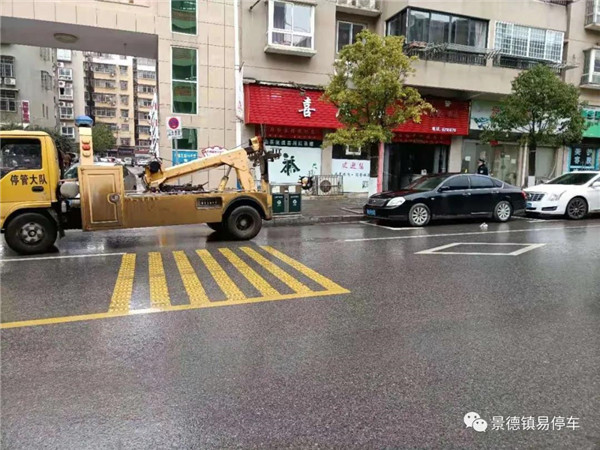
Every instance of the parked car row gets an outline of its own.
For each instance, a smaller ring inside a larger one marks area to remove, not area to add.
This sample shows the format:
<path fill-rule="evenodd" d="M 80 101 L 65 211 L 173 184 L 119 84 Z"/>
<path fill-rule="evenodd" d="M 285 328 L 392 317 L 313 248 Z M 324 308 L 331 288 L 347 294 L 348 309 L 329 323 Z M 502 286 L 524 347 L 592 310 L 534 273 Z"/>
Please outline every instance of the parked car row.
<path fill-rule="evenodd" d="M 600 212 L 600 172 L 585 171 L 565 174 L 546 183 L 524 190 L 489 176 L 465 174 L 441 174 L 425 176 L 400 191 L 391 191 L 378 193 L 370 197 L 362 210 L 367 218 L 394 221 L 408 221 L 411 226 L 423 227 L 433 219 L 474 217 L 491 218 L 500 222 L 507 222 L 515 213 L 561 215 L 565 215 L 571 219 L 581 219 L 591 212 Z"/>

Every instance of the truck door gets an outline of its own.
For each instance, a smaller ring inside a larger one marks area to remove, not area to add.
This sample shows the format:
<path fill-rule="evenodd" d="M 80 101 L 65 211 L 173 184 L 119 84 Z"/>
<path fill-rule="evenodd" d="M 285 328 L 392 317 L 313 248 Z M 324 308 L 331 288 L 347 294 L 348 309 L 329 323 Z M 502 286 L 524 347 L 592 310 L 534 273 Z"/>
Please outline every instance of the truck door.
<path fill-rule="evenodd" d="M 53 191 L 56 187 L 50 175 L 48 162 L 42 150 L 42 144 L 43 136 L 28 137 L 8 136 L 0 139 L 1 163 L 1 179 L 0 183 L 1 201 L 0 200 L 2 221 L 13 211 L 23 208 L 45 208 L 50 207 L 55 195 Z"/>
<path fill-rule="evenodd" d="M 123 227 L 123 198 L 124 194 L 123 171 L 119 166 L 110 167 L 96 166 L 79 166 L 79 177 L 83 229 L 87 231 L 119 228 Z"/>

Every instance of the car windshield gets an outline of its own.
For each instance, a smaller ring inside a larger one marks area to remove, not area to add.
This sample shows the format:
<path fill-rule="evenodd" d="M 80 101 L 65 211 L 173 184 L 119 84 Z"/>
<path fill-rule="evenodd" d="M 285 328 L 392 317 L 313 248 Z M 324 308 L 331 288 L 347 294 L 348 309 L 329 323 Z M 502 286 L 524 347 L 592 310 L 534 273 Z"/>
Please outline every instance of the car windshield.
<path fill-rule="evenodd" d="M 568 185 L 582 185 L 586 183 L 596 176 L 596 173 L 567 173 L 556 178 L 545 184 Z"/>
<path fill-rule="evenodd" d="M 64 174 L 64 179 L 76 179 L 78 176 L 78 165 L 73 165 L 67 169 Z"/>
<path fill-rule="evenodd" d="M 447 174 L 448 175 L 442 175 L 422 178 L 409 185 L 406 189 L 420 191 L 429 191 L 434 189 L 438 186 L 451 175 Z"/>

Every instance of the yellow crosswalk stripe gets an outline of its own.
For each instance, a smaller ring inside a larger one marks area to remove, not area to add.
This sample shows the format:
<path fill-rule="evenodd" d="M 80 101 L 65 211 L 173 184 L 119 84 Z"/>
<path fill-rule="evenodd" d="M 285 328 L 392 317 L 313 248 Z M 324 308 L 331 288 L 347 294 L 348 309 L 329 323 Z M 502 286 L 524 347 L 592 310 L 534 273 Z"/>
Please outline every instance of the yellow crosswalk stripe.
<path fill-rule="evenodd" d="M 150 293 L 150 299 L 152 308 L 164 309 L 170 307 L 171 305 L 161 254 L 158 252 L 149 252 L 149 271 Z"/>
<path fill-rule="evenodd" d="M 228 300 L 241 300 L 247 298 L 240 290 L 233 281 L 208 251 L 208 250 L 203 249 L 201 250 L 197 250 L 196 252 L 203 262 L 225 295 Z"/>
<path fill-rule="evenodd" d="M 127 254 L 123 255 L 121 264 L 113 292 L 109 308 L 109 312 L 125 312 L 129 311 L 134 278 L 136 254 Z"/>
<path fill-rule="evenodd" d="M 184 251 L 174 251 L 173 254 L 177 266 L 191 305 L 200 305 L 209 301 L 205 291 L 201 283 L 198 278 L 194 269 L 191 265 Z"/>
<path fill-rule="evenodd" d="M 293 277 L 250 247 L 242 247 L 240 249 L 269 272 L 288 286 L 294 291 L 298 293 L 304 293 L 311 292 L 311 289 Z"/>
<path fill-rule="evenodd" d="M 349 292 L 336 283 L 320 274 L 294 259 L 277 250 L 270 246 L 262 246 L 262 249 L 276 257 L 280 260 L 287 264 L 306 276 L 326 288 L 324 289 L 338 291 Z"/>
<path fill-rule="evenodd" d="M 262 277 L 253 269 L 240 258 L 234 252 L 227 248 L 221 248 L 220 251 L 228 260 L 263 296 L 270 296 L 279 295 L 279 292 L 275 289 Z"/>

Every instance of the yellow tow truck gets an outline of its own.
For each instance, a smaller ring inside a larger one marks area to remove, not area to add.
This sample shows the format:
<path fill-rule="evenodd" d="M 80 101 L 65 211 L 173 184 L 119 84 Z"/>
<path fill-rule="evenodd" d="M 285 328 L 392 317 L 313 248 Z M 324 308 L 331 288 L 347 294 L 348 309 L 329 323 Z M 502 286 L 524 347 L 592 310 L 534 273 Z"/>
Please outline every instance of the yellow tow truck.
<path fill-rule="evenodd" d="M 145 190 L 138 192 L 125 192 L 122 168 L 94 165 L 91 118 L 81 116 L 78 120 L 80 139 L 80 163 L 77 180 L 63 180 L 59 154 L 51 137 L 42 132 L 16 130 L 0 132 L 1 166 L 0 195 L 0 227 L 10 248 L 20 254 L 44 253 L 52 248 L 58 235 L 63 238 L 67 229 L 91 231 L 205 223 L 211 228 L 237 240 L 250 240 L 259 233 L 263 221 L 272 219 L 272 200 L 269 194 L 268 163 L 280 155 L 266 152 L 259 137 L 251 138 L 249 145 L 166 168 L 158 158 L 149 162 L 140 177 Z M 199 171 L 220 167 L 227 167 L 218 189 L 205 192 L 202 186 L 178 186 L 168 183 Z M 235 171 L 242 190 L 227 190 L 226 186 L 231 169 Z M 251 165 L 260 167 L 261 181 L 258 189 L 250 169 Z"/>

